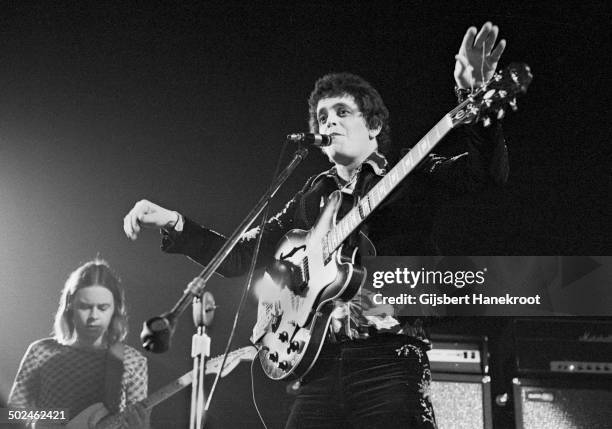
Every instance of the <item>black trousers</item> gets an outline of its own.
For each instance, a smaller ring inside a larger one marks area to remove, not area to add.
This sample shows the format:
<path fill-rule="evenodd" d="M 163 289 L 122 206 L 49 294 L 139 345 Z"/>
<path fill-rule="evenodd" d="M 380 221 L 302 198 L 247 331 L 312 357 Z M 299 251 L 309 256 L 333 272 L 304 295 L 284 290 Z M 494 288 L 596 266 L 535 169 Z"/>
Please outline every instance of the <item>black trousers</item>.
<path fill-rule="evenodd" d="M 436 429 L 436 423 L 429 395 L 431 373 L 424 343 L 413 338 L 397 335 L 381 335 L 372 338 L 325 345 L 317 362 L 302 384 L 285 429 L 326 428 L 401 429 L 418 428 Z"/>

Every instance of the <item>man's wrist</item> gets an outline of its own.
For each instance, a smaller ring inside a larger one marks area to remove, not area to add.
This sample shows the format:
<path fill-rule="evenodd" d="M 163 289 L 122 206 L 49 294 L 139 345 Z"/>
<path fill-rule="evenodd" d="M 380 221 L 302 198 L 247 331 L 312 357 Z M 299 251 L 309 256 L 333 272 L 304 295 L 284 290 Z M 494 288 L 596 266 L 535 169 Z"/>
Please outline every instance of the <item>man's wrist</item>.
<path fill-rule="evenodd" d="M 184 220 L 183 216 L 179 213 L 175 211 L 174 211 L 170 213 L 174 215 L 172 219 L 162 228 L 169 232 L 174 231 L 181 232 L 183 229 L 184 224 Z"/>
<path fill-rule="evenodd" d="M 457 85 L 455 85 L 454 91 L 458 101 L 458 103 L 461 103 L 467 99 L 474 91 L 471 89 L 466 88 L 462 88 Z"/>

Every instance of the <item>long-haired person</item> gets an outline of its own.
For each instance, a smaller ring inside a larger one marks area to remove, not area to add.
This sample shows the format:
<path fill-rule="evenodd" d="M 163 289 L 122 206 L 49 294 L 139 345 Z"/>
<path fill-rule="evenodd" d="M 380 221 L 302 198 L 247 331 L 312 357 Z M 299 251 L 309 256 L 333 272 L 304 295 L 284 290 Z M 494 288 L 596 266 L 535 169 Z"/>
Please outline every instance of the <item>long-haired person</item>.
<path fill-rule="evenodd" d="M 107 262 L 96 258 L 80 266 L 70 274 L 64 286 L 55 318 L 52 337 L 35 341 L 28 348 L 22 360 L 11 390 L 8 403 L 10 407 L 28 410 L 52 410 L 65 409 L 71 419 L 93 404 L 102 403 L 110 413 L 122 412 L 123 428 L 147 428 L 149 417 L 143 406 L 135 403 L 147 397 L 148 378 L 146 358 L 133 348 L 122 343 L 127 333 L 127 315 L 124 293 L 118 277 L 111 269 Z"/>

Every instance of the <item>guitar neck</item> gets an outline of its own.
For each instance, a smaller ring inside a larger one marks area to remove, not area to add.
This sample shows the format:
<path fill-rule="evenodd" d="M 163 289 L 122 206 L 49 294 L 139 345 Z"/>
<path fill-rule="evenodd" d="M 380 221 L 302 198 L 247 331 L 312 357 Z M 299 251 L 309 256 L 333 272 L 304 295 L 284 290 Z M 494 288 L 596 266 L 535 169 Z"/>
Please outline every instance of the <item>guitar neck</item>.
<path fill-rule="evenodd" d="M 491 116 L 500 119 L 504 116 L 506 107 L 517 109 L 516 96 L 525 93 L 533 77 L 528 66 L 522 63 L 513 63 L 500 73 L 496 73 L 486 84 L 472 92 L 470 96 L 447 114 L 423 137 L 411 151 L 368 192 L 326 236 L 322 244 L 325 260 L 329 259 L 331 255 L 348 237 L 416 166 L 422 161 L 438 142 L 454 127 L 461 124 L 478 122 L 482 121 L 484 126 L 488 126 L 491 122 Z"/>
<path fill-rule="evenodd" d="M 191 370 L 181 377 L 158 390 L 140 402 L 147 410 L 152 408 L 191 384 L 193 377 Z M 230 367 L 233 361 L 243 359 L 252 359 L 257 352 L 251 345 L 231 352 L 228 356 L 224 368 Z M 96 429 L 118 429 L 122 423 L 122 413 L 107 417 L 96 426 Z M 206 374 L 213 373 L 221 370 L 221 360 L 223 356 L 219 356 L 209 360 L 206 365 Z"/>
<path fill-rule="evenodd" d="M 148 410 L 167 399 L 187 386 L 191 384 L 192 380 L 192 373 L 191 370 L 176 380 L 163 387 L 140 402 L 144 407 Z M 122 413 L 120 413 L 108 417 L 96 425 L 96 429 L 119 429 L 122 423 Z"/>
<path fill-rule="evenodd" d="M 224 367 L 224 369 L 229 368 L 233 368 L 234 363 L 237 364 L 241 360 L 252 360 L 257 353 L 257 349 L 252 346 L 247 346 L 233 351 L 228 354 Z M 221 371 L 221 366 L 223 355 L 221 355 L 207 361 L 205 373 L 208 374 L 212 374 Z"/>
<path fill-rule="evenodd" d="M 154 393 L 145 399 L 141 402 L 145 407 L 146 409 L 150 409 L 181 390 L 186 387 L 190 385 L 192 381 L 192 373 L 193 372 L 189 371 L 178 379 L 171 383 L 158 390 Z"/>
<path fill-rule="evenodd" d="M 398 185 L 429 153 L 435 146 L 454 126 L 450 114 L 447 114 L 397 163 L 362 199 L 339 221 L 329 233 L 324 248 L 326 258 L 344 242 L 353 231 L 365 220 Z"/>

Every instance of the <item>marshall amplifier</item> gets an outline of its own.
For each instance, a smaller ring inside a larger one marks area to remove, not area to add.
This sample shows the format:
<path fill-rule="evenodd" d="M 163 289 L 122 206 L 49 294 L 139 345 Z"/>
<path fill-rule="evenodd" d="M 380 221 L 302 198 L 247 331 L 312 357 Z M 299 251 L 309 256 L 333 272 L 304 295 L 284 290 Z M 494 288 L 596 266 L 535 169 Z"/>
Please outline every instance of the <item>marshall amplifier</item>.
<path fill-rule="evenodd" d="M 516 429 L 607 429 L 612 428 L 612 387 L 609 383 L 602 380 L 598 382 L 578 382 L 574 380 L 565 380 L 545 379 L 541 380 L 522 378 L 514 378 L 513 383 L 513 389 Z"/>
<path fill-rule="evenodd" d="M 447 335 L 432 335 L 432 349 L 428 353 L 432 371 L 431 398 L 439 429 L 461 429 L 466 428 L 475 429 L 479 428 L 486 429 L 492 428 L 492 409 L 490 381 L 488 363 L 487 337 Z"/>
<path fill-rule="evenodd" d="M 513 321 L 514 363 L 513 395 L 515 424 L 517 429 L 575 429 L 582 428 L 597 429 L 612 428 L 612 318 L 597 318 L 560 317 L 556 318 L 518 318 Z"/>
<path fill-rule="evenodd" d="M 521 318 L 513 320 L 513 336 L 515 356 L 515 370 L 518 375 L 531 376 L 536 375 L 540 376 L 563 377 L 567 376 L 581 378 L 588 376 L 594 378 L 602 377 L 607 378 L 612 378 L 612 319 L 575 318 L 564 317 L 560 318 Z"/>

